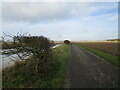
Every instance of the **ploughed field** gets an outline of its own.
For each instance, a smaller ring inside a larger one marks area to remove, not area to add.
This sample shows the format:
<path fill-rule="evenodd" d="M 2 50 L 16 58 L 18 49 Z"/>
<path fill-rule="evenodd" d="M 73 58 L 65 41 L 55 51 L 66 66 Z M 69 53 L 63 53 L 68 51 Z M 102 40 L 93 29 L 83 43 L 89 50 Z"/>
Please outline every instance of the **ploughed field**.
<path fill-rule="evenodd" d="M 118 48 L 119 46 L 117 41 L 98 41 L 94 42 L 96 41 L 92 42 L 87 41 L 83 42 L 75 42 L 73 43 L 78 43 L 85 46 L 93 48 L 98 49 L 105 52 L 110 53 L 110 54 L 118 56 Z M 120 42 L 119 43 L 120 45 Z"/>
<path fill-rule="evenodd" d="M 12 43 L 9 42 L 7 43 L 8 45 L 5 44 L 5 43 L 2 43 L 2 42 L 0 44 L 1 45 L 1 49 L 12 49 L 12 48 L 16 48 L 18 46 Z M 9 45 L 9 46 L 8 45 Z"/>

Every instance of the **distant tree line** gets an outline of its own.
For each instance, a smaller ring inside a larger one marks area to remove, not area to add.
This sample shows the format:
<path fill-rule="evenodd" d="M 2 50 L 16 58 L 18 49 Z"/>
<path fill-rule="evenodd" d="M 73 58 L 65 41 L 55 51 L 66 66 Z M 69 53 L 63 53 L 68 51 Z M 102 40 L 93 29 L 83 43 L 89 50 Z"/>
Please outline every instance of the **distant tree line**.
<path fill-rule="evenodd" d="M 109 39 L 106 41 L 120 41 L 120 39 Z"/>

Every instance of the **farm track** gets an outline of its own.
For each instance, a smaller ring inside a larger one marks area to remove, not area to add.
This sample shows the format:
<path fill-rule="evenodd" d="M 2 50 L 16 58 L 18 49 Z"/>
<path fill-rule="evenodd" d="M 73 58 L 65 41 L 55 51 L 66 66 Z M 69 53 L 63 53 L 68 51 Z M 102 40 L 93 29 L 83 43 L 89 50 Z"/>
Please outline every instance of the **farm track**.
<path fill-rule="evenodd" d="M 67 88 L 114 88 L 118 87 L 118 68 L 109 63 L 101 58 L 100 58 L 97 56 L 89 52 L 82 48 L 80 48 L 75 45 L 71 45 L 70 48 L 69 52 L 70 58 L 69 58 L 67 74 L 68 79 L 67 84 Z"/>

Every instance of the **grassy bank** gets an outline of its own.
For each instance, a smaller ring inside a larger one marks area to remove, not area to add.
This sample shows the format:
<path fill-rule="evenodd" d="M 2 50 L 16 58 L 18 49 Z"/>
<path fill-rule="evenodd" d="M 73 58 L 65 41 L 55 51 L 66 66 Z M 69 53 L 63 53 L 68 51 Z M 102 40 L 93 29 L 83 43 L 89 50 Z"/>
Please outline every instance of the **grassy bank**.
<path fill-rule="evenodd" d="M 49 68 L 52 68 L 49 70 L 53 70 L 51 71 L 47 70 L 47 76 L 43 76 L 41 77 L 34 72 L 36 70 L 30 70 L 32 69 L 30 68 L 34 66 L 34 62 L 33 62 L 35 58 L 32 58 L 28 61 L 22 61 L 16 62 L 14 66 L 7 68 L 3 70 L 3 88 L 62 88 L 64 87 L 66 71 L 66 66 L 68 58 L 68 47 L 67 45 L 63 45 L 62 46 L 55 48 L 52 52 L 53 54 L 52 58 L 48 58 L 51 60 L 55 61 L 55 62 L 50 64 Z M 31 63 L 31 65 L 29 64 L 27 63 Z M 44 70 L 43 72 L 45 72 Z"/>
<path fill-rule="evenodd" d="M 66 45 L 62 45 L 64 46 L 61 46 L 53 50 L 54 53 L 56 57 L 55 57 L 58 63 L 58 65 L 54 67 L 57 71 L 57 73 L 56 74 L 52 73 L 54 74 L 46 78 L 45 82 L 41 84 L 41 87 L 44 88 L 48 87 L 49 88 L 64 88 L 65 82 L 66 71 L 67 67 L 66 68 L 67 64 L 66 66 L 68 59 L 68 46 Z"/>
<path fill-rule="evenodd" d="M 2 74 L 0 70 L 0 90 L 2 87 Z"/>
<path fill-rule="evenodd" d="M 118 56 L 113 55 L 105 52 L 101 51 L 100 50 L 89 47 L 83 46 L 85 45 L 77 44 L 79 46 L 97 55 L 101 57 L 106 60 L 112 64 L 116 66 L 119 66 L 120 65 L 120 61 L 118 61 Z"/>

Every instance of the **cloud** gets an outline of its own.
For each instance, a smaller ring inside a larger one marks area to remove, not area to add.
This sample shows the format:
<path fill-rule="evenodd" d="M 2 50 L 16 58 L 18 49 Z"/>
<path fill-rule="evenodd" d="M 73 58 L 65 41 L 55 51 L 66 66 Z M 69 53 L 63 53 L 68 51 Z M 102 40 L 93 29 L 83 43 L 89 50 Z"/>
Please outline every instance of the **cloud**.
<path fill-rule="evenodd" d="M 54 21 L 62 19 L 70 18 L 71 17 L 83 15 L 87 13 L 88 12 L 87 7 L 88 7 L 90 6 L 86 3 L 82 4 L 78 3 L 72 3 L 74 4 L 70 3 L 65 3 L 51 2 L 49 3 L 3 3 L 3 20 L 8 21 L 8 20 L 13 21 L 24 21 L 31 22 L 52 21 L 50 20 Z"/>
<path fill-rule="evenodd" d="M 116 38 L 118 29 L 117 28 L 117 17 L 118 19 L 117 12 L 117 6 L 116 8 L 117 3 L 83 3 L 85 2 L 80 3 L 76 2 L 72 3 L 64 2 L 42 2 L 38 3 L 34 2 L 24 2 L 18 3 L 14 2 L 8 3 L 4 2 L 6 3 L 3 3 L 3 10 L 2 8 L 3 14 L 3 30 L 4 32 L 8 32 L 13 34 L 16 35 L 16 33 L 21 31 L 21 27 L 23 31 L 23 33 L 28 32 L 32 34 L 33 35 L 43 35 L 53 40 L 62 40 L 66 39 L 75 40 L 104 40 L 110 38 Z"/>
<path fill-rule="evenodd" d="M 109 14 L 105 14 L 97 16 L 91 16 L 83 17 L 82 20 L 87 21 L 88 21 L 88 22 L 92 20 L 93 21 L 102 20 L 103 19 L 109 21 L 113 20 L 111 21 L 117 21 L 118 19 L 118 13 L 111 13 Z"/>
<path fill-rule="evenodd" d="M 19 21 L 24 22 L 28 22 L 32 23 L 37 22 L 48 22 L 62 20 L 66 19 L 79 17 L 82 16 L 88 15 L 92 13 L 95 13 L 97 10 L 97 12 L 104 9 L 107 9 L 105 8 L 109 6 L 102 5 L 100 6 L 93 5 L 97 3 L 87 3 L 81 2 L 83 3 L 76 2 L 72 3 L 68 2 L 38 2 L 40 3 L 32 2 L 18 2 L 20 3 L 12 2 L 14 3 L 10 2 L 12 3 L 3 3 L 3 10 L 2 8 L 3 14 L 2 12 L 3 16 L 3 21 L 14 21 L 18 22 Z"/>
<path fill-rule="evenodd" d="M 93 19 L 85 20 L 80 19 L 74 20 L 67 20 L 60 22 L 43 23 L 29 24 L 30 23 L 21 22 L 15 23 L 17 22 L 11 23 L 5 23 L 3 24 L 3 28 L 4 32 L 9 33 L 16 35 L 18 31 L 19 33 L 21 30 L 22 27 L 22 31 L 24 33 L 28 32 L 32 34 L 33 35 L 43 35 L 51 39 L 52 40 L 60 40 L 69 39 L 73 41 L 76 40 L 76 41 L 85 40 L 104 40 L 110 38 L 117 38 L 118 34 L 117 36 L 118 29 L 117 26 L 117 20 L 110 20 L 106 19 L 106 16 L 101 16 L 101 18 L 97 20 L 95 19 L 94 21 Z M 112 16 L 107 17 L 109 18 Z M 97 18 L 99 18 L 98 16 Z"/>
<path fill-rule="evenodd" d="M 107 1 L 103 0 L 1 0 L 4 2 L 29 2 L 27 1 L 32 2 L 118 2 L 120 0 L 105 0 Z"/>

